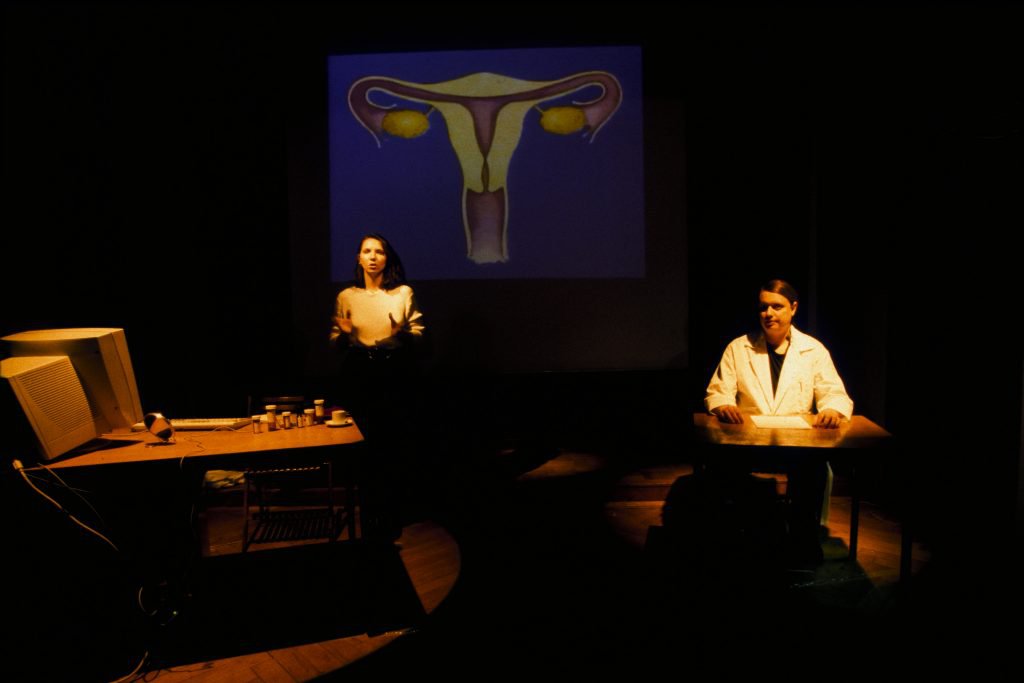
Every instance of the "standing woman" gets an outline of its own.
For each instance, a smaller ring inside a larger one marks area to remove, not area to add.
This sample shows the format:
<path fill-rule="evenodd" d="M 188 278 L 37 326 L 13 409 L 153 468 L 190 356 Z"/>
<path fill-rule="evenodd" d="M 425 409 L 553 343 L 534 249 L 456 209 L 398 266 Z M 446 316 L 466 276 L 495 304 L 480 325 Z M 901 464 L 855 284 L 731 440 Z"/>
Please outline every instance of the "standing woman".
<path fill-rule="evenodd" d="M 342 290 L 337 296 L 330 340 L 341 355 L 341 373 L 340 386 L 342 403 L 352 414 L 367 440 L 371 455 L 364 483 L 364 501 L 377 508 L 364 525 L 367 530 L 389 536 L 395 535 L 394 508 L 392 502 L 409 468 L 402 466 L 410 454 L 418 391 L 415 345 L 422 339 L 424 327 L 412 288 L 407 284 L 400 257 L 385 237 L 375 233 L 364 236 L 360 241 L 356 261 L 353 285 Z"/>

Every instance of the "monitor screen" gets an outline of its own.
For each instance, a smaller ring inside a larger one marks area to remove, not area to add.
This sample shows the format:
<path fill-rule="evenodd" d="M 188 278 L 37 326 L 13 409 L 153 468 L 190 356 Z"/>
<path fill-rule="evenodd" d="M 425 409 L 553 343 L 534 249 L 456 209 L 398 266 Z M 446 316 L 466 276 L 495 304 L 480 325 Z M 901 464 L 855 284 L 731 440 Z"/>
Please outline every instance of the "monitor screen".
<path fill-rule="evenodd" d="M 119 328 L 70 328 L 26 331 L 2 337 L 11 357 L 38 356 L 65 356 L 69 358 L 80 380 L 91 408 L 98 433 L 126 432 L 144 418 L 124 330 Z"/>

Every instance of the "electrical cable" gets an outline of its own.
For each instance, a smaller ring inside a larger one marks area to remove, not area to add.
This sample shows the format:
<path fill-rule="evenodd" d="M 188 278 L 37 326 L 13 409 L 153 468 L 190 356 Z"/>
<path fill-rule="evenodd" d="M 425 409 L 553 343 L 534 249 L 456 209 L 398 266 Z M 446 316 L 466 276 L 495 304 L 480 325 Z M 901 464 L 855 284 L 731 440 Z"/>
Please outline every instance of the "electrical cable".
<path fill-rule="evenodd" d="M 142 656 L 138 664 L 132 671 L 125 675 L 110 682 L 111 683 L 126 683 L 130 681 L 138 680 L 138 675 L 144 664 L 147 660 L 149 656 L 149 652 L 147 650 Z"/>
<path fill-rule="evenodd" d="M 70 486 L 63 480 L 55 470 L 45 465 L 41 465 L 42 468 L 52 476 L 57 479 L 64 488 L 73 492 L 88 506 L 100 521 L 106 525 L 106 523 L 102 516 L 85 496 L 81 495 L 80 490 Z"/>
<path fill-rule="evenodd" d="M 108 544 L 116 551 L 121 552 L 116 544 L 103 534 L 84 523 L 68 511 L 58 502 L 36 486 L 25 472 L 24 467 L 20 460 L 14 459 L 12 464 L 14 468 L 22 477 L 27 484 L 41 496 L 70 518 L 73 522 L 89 532 L 95 535 Z"/>

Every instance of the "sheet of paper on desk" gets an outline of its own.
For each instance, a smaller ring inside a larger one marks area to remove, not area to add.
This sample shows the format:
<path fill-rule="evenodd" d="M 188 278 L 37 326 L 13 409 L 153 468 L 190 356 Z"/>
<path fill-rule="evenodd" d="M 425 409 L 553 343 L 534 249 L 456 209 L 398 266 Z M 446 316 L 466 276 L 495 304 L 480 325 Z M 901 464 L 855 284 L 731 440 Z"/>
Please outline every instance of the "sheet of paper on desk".
<path fill-rule="evenodd" d="M 810 425 L 803 417 L 794 415 L 788 416 L 749 415 L 750 418 L 758 428 L 774 428 L 797 429 L 811 429 Z"/>

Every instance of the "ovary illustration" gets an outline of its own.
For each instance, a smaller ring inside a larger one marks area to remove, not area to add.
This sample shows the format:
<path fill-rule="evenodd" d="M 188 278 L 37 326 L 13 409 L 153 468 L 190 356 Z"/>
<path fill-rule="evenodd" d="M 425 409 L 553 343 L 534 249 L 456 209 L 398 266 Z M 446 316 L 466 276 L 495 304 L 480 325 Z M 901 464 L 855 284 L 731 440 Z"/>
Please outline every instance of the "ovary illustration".
<path fill-rule="evenodd" d="M 356 119 L 374 136 L 379 148 L 382 133 L 401 138 L 413 138 L 428 132 L 430 113 L 437 110 L 445 122 L 463 177 L 462 206 L 468 258 L 478 264 L 508 261 L 507 237 L 508 209 L 507 176 L 510 162 L 520 139 L 526 114 L 541 103 L 594 86 L 602 88 L 599 96 L 589 102 L 573 102 L 572 106 L 554 106 L 542 111 L 541 126 L 548 132 L 565 135 L 584 131 L 592 140 L 621 104 L 622 92 L 618 80 L 609 72 L 593 71 L 579 73 L 554 81 L 543 82 L 522 80 L 491 73 L 477 73 L 440 83 L 422 84 L 375 76 L 361 78 L 350 87 L 348 95 L 349 107 Z M 370 97 L 378 91 L 409 101 L 430 105 L 426 112 L 376 104 Z"/>

